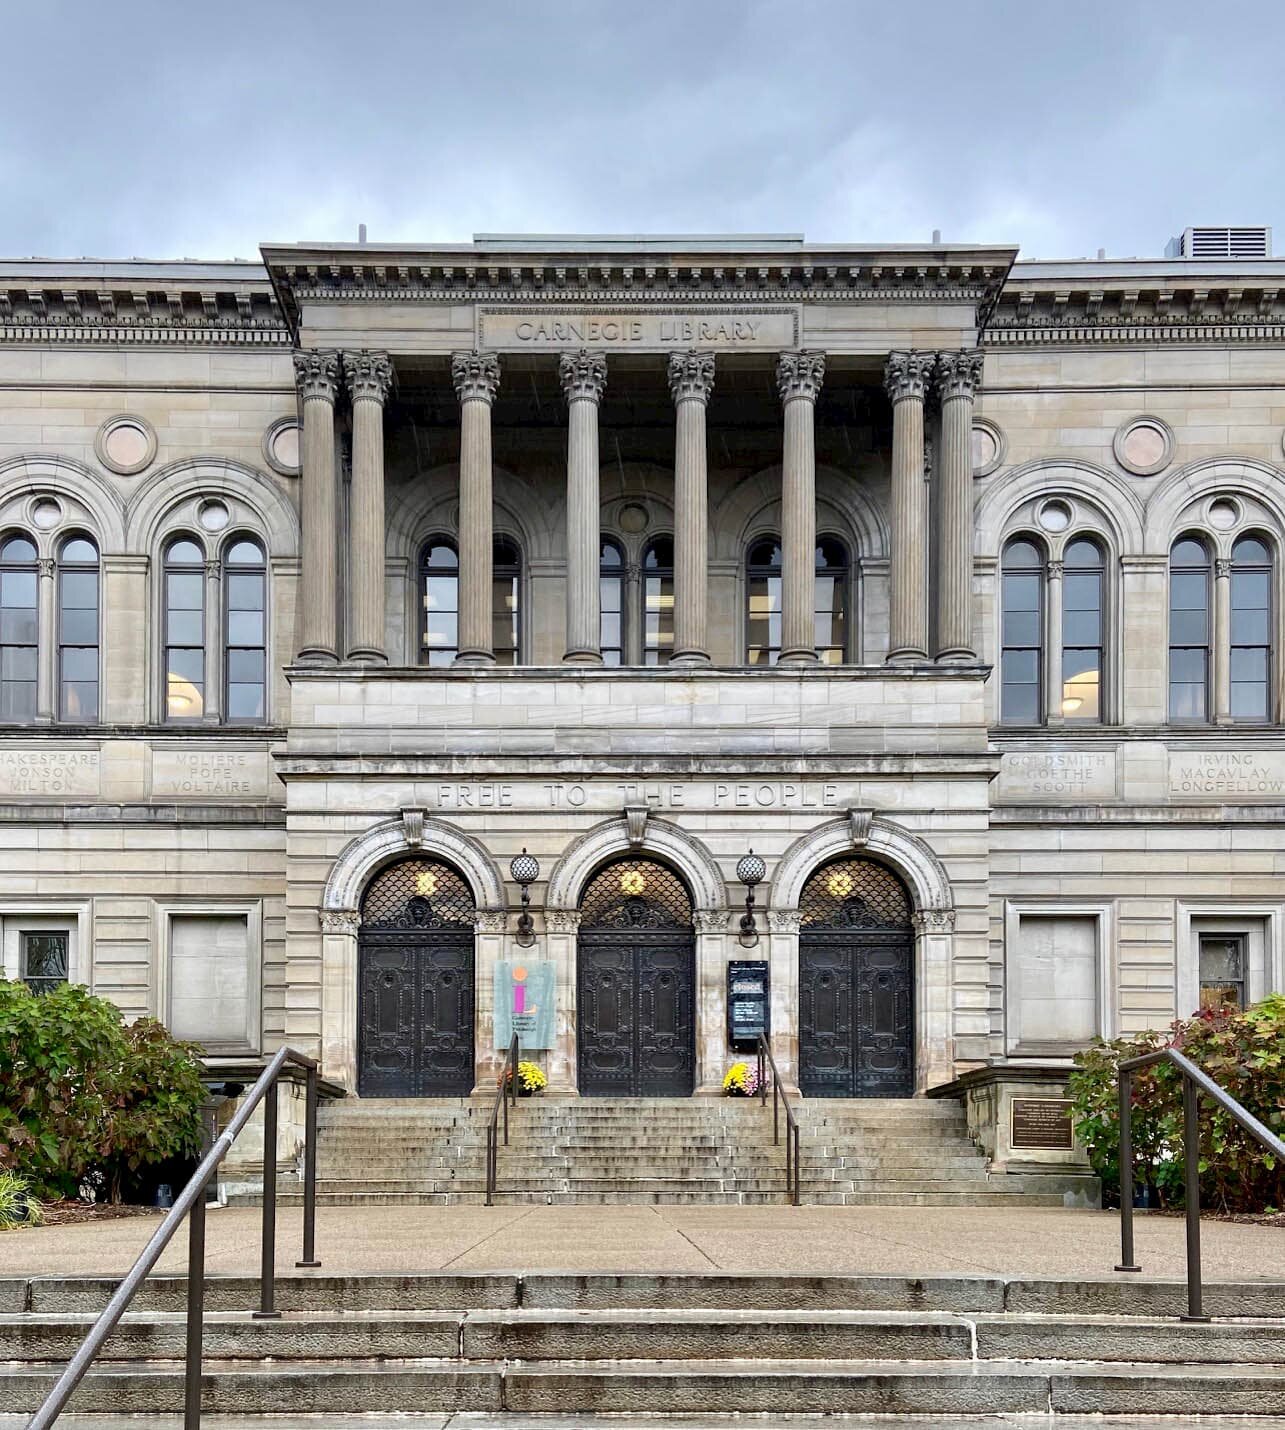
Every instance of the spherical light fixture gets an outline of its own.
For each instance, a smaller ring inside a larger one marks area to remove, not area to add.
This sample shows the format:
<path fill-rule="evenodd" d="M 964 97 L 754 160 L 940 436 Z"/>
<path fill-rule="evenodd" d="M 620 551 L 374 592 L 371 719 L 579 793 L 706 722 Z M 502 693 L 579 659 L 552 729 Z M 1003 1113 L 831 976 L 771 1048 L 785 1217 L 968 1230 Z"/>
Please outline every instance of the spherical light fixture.
<path fill-rule="evenodd" d="M 524 846 L 520 855 L 513 857 L 510 866 L 511 878 L 521 886 L 521 910 L 515 935 L 515 941 L 520 947 L 531 947 L 535 941 L 534 925 L 530 912 L 530 901 L 529 886 L 539 877 L 540 867 L 537 859 L 529 854 Z"/>
<path fill-rule="evenodd" d="M 740 917 L 738 941 L 742 947 L 751 948 L 758 944 L 759 938 L 754 911 L 755 898 L 754 889 L 766 875 L 766 862 L 750 848 L 736 866 L 737 877 L 746 887 L 746 912 Z"/>

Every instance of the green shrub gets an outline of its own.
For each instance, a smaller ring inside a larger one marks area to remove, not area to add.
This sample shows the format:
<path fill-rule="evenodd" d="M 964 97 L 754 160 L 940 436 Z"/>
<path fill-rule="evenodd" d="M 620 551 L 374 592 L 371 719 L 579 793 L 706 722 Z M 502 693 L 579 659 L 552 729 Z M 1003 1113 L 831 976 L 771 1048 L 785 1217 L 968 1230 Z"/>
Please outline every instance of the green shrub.
<path fill-rule="evenodd" d="M 176 1042 L 160 1024 L 144 1018 L 126 1028 L 116 1005 L 91 995 L 80 985 L 66 984 L 38 997 L 24 985 L 0 979 L 0 1168 L 23 1176 L 36 1196 L 47 1198 L 76 1196 L 85 1182 L 103 1188 L 112 1200 L 119 1200 L 122 1177 L 171 1158 L 195 1155 L 201 1144 L 200 1108 L 205 1097 L 192 1045 Z"/>
<path fill-rule="evenodd" d="M 1077 1056 L 1069 1082 L 1077 1130 L 1108 1197 L 1119 1198 L 1119 1131 L 1117 1072 L 1119 1062 L 1169 1045 L 1184 1054 L 1278 1136 L 1285 1136 L 1285 995 L 1274 994 L 1243 1013 L 1211 1010 L 1172 1025 L 1168 1036 L 1155 1032 L 1095 1044 Z M 1233 1212 L 1273 1210 L 1285 1206 L 1285 1169 L 1222 1109 L 1200 1097 L 1201 1203 L 1212 1209 Z M 1149 1187 L 1153 1202 L 1163 1206 L 1180 1205 L 1184 1197 L 1182 1075 L 1168 1062 L 1133 1075 L 1131 1124 L 1136 1185 Z"/>
<path fill-rule="evenodd" d="M 12 1230 L 19 1227 L 38 1224 L 42 1218 L 39 1202 L 31 1195 L 25 1179 L 11 1172 L 0 1172 L 0 1231 Z"/>

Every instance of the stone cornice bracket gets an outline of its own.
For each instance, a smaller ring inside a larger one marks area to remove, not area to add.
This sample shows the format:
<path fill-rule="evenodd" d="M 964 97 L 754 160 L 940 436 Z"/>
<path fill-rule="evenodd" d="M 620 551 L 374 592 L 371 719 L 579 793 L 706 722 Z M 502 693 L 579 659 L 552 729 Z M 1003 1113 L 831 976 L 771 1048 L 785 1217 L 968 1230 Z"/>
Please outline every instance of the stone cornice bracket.
<path fill-rule="evenodd" d="M 376 401 L 382 405 L 386 400 L 392 385 L 393 373 L 391 361 L 387 353 L 364 351 L 357 352 L 344 352 L 342 358 L 345 381 L 350 397 L 354 401 L 361 399 Z"/>
<path fill-rule="evenodd" d="M 505 933 L 507 926 L 507 914 L 505 910 L 480 909 L 474 912 L 474 928 L 477 933 Z"/>
<path fill-rule="evenodd" d="M 421 848 L 423 844 L 425 810 L 421 808 L 404 808 L 400 811 L 404 838 L 408 848 L 415 849 Z"/>
<path fill-rule="evenodd" d="M 324 400 L 334 405 L 338 390 L 339 366 L 339 353 L 335 350 L 297 350 L 293 354 L 296 385 L 302 400 Z"/>
<path fill-rule="evenodd" d="M 848 810 L 848 821 L 850 842 L 854 848 L 860 848 L 865 846 L 869 840 L 873 816 L 873 811 L 866 809 L 859 809 L 853 808 Z"/>
<path fill-rule="evenodd" d="M 916 931 L 922 933 L 945 933 L 953 930 L 955 922 L 955 911 L 948 909 L 919 909 L 912 914 L 912 923 Z"/>
<path fill-rule="evenodd" d="M 500 378 L 499 356 L 492 352 L 474 350 L 453 353 L 451 360 L 451 375 L 459 401 L 480 400 L 492 406 L 498 393 Z"/>
<path fill-rule="evenodd" d="M 578 910 L 556 909 L 546 909 L 545 916 L 546 929 L 550 932 L 563 933 L 573 933 L 577 931 L 580 921 L 580 914 Z"/>
<path fill-rule="evenodd" d="M 323 933 L 357 935 L 360 924 L 360 915 L 355 911 L 344 910 L 342 911 L 323 911 L 320 915 L 321 928 Z"/>
<path fill-rule="evenodd" d="M 598 403 L 604 395 L 607 377 L 607 361 L 605 352 L 581 349 L 577 351 L 561 354 L 559 361 L 559 378 L 566 401 L 587 400 Z"/>
<path fill-rule="evenodd" d="M 707 404 L 714 388 L 716 363 L 714 352 L 690 350 L 686 352 L 671 354 L 668 360 L 668 379 L 671 395 L 675 406 L 684 401 L 693 400 Z"/>
<path fill-rule="evenodd" d="M 885 367 L 884 383 L 886 391 L 893 405 L 908 398 L 924 399 L 927 395 L 937 363 L 937 354 L 933 352 L 894 351 L 889 354 Z"/>
<path fill-rule="evenodd" d="M 819 396 L 824 378 L 826 362 L 825 354 L 818 350 L 800 350 L 780 354 L 776 371 L 778 393 L 783 404 L 799 399 L 815 402 Z"/>
<path fill-rule="evenodd" d="M 935 385 L 938 396 L 943 402 L 955 398 L 972 398 L 981 386 L 984 355 L 981 349 L 964 349 L 957 352 L 943 352 L 938 354 L 935 369 Z"/>
<path fill-rule="evenodd" d="M 624 807 L 624 814 L 629 844 L 634 847 L 641 847 L 645 841 L 647 820 L 651 809 L 645 805 L 630 805 Z"/>

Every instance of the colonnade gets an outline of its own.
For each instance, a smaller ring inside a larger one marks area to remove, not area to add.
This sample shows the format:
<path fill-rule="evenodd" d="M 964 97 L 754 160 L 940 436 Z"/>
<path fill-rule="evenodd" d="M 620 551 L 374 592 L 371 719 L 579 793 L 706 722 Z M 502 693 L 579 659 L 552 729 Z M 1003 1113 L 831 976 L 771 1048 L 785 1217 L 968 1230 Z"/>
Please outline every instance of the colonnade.
<path fill-rule="evenodd" d="M 385 529 L 383 410 L 392 384 L 392 363 L 385 352 L 296 351 L 294 361 L 303 414 L 300 662 L 385 664 Z M 892 464 L 890 662 L 971 661 L 972 481 L 971 440 L 973 404 L 983 365 L 980 349 L 954 352 L 893 351 L 886 362 L 885 385 L 893 406 Z M 823 351 L 782 352 L 775 373 L 782 410 L 782 624 L 780 665 L 808 666 L 817 663 L 814 630 L 814 555 L 816 536 L 815 411 L 826 373 Z M 458 665 L 480 667 L 492 663 L 492 411 L 502 375 L 498 354 L 477 350 L 454 353 L 450 371 L 460 406 Z M 674 665 L 708 666 L 707 579 L 709 540 L 706 412 L 715 384 L 716 362 L 713 352 L 694 350 L 669 355 L 668 378 L 675 411 Z M 560 355 L 558 372 L 568 411 L 566 663 L 600 666 L 599 412 L 609 375 L 606 353 L 581 349 Z M 338 612 L 338 481 L 333 418 L 342 380 L 352 405 L 351 565 L 346 649 L 341 652 Z M 935 484 L 925 458 L 925 405 L 933 394 L 940 404 L 940 437 Z M 935 588 L 936 604 L 930 620 L 930 591 Z"/>

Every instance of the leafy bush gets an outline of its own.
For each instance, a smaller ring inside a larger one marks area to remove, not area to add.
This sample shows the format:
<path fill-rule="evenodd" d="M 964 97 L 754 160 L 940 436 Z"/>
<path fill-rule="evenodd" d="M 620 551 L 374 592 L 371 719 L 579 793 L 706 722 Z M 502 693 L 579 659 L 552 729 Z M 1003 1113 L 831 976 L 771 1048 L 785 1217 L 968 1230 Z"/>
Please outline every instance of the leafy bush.
<path fill-rule="evenodd" d="M 0 1232 L 24 1226 L 39 1224 L 42 1218 L 40 1204 L 30 1193 L 25 1179 L 13 1173 L 0 1172 Z"/>
<path fill-rule="evenodd" d="M 1120 1061 L 1166 1047 L 1181 1051 L 1278 1136 L 1285 1136 L 1285 995 L 1274 994 L 1243 1013 L 1210 1010 L 1171 1025 L 1169 1036 L 1156 1032 L 1096 1043 L 1078 1055 L 1069 1081 L 1077 1129 L 1106 1193 L 1119 1197 L 1119 1130 L 1117 1070 Z M 1285 1168 L 1218 1106 L 1200 1097 L 1201 1204 L 1222 1211 L 1260 1211 L 1285 1207 Z M 1171 1064 L 1165 1063 L 1132 1075 L 1132 1121 L 1135 1184 L 1149 1188 L 1152 1201 L 1161 1206 L 1180 1205 L 1184 1197 L 1182 1076 Z"/>
<path fill-rule="evenodd" d="M 0 979 L 0 1168 L 22 1175 L 38 1198 L 76 1196 L 84 1184 L 103 1188 L 111 1199 L 119 1201 L 122 1179 L 170 1158 L 194 1156 L 201 1146 L 200 1107 L 206 1098 L 192 1045 L 176 1042 L 155 1020 L 141 1019 L 126 1028 L 116 1005 L 91 995 L 81 986 L 68 983 L 37 997 L 23 984 Z"/>

